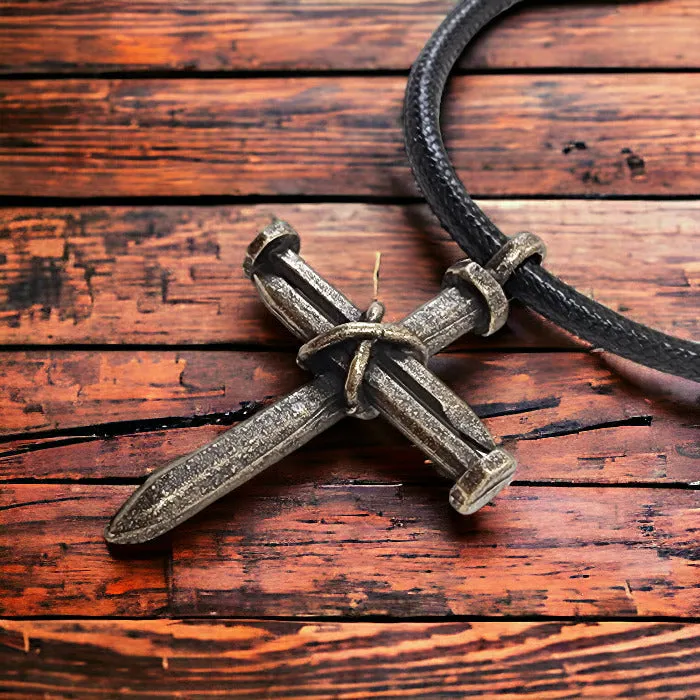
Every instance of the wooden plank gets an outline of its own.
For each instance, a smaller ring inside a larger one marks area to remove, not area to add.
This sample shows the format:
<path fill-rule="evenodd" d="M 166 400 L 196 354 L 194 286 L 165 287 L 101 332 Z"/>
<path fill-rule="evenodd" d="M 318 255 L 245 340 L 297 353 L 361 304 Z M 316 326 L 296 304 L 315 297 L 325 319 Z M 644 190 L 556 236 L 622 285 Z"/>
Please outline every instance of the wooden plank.
<path fill-rule="evenodd" d="M 299 386 L 307 376 L 295 366 L 292 353 L 192 352 L 132 352 L 36 351 L 3 354 L 0 394 L 5 442 L 0 448 L 0 479 L 136 478 L 212 439 L 222 428 L 214 423 L 239 420 L 257 405 Z M 698 435 L 688 408 L 653 401 L 647 390 L 637 391 L 594 358 L 581 354 L 455 354 L 437 357 L 431 366 L 453 389 L 473 405 L 491 430 L 520 460 L 520 479 L 623 483 L 687 484 L 697 481 Z M 314 448 L 289 461 L 274 479 L 342 483 L 355 478 L 394 483 L 413 480 L 434 483 L 433 471 L 425 468 L 423 453 L 411 447 L 383 421 L 344 423 L 314 443 Z M 214 425 L 188 428 L 196 418 Z"/>
<path fill-rule="evenodd" d="M 49 2 L 5 2 L 0 23 L 0 71 L 126 71 L 143 70 L 289 70 L 408 69 L 430 34 L 452 7 L 450 0 L 391 0 L 378 4 L 370 0 L 281 3 L 272 0 L 238 3 L 210 0 L 192 5 L 177 0 L 164 5 L 156 0 L 115 0 L 87 3 L 53 0 Z M 691 68 L 700 66 L 700 56 L 695 28 L 700 20 L 698 5 L 693 0 L 652 0 L 648 2 L 531 3 L 513 13 L 478 39 L 461 64 L 470 68 L 612 67 L 662 67 Z"/>
<path fill-rule="evenodd" d="M 13 372 L 3 377 L 3 415 L 7 417 L 6 431 L 30 431 L 0 444 L 0 480 L 33 479 L 136 479 L 204 444 L 250 412 L 261 398 L 278 394 L 304 380 L 289 355 L 260 354 L 254 369 L 242 354 L 172 353 L 96 354 L 58 352 L 35 362 L 36 353 L 16 366 L 27 371 L 21 382 Z M 442 356 L 434 365 L 453 388 L 471 402 L 493 432 L 519 459 L 519 479 L 591 483 L 629 483 L 688 484 L 697 482 L 698 434 L 685 408 L 666 406 L 632 390 L 624 381 L 583 355 L 516 355 L 504 356 Z M 382 420 L 372 423 L 344 423 L 313 442 L 309 449 L 288 459 L 265 478 L 281 482 L 342 484 L 357 479 L 370 483 L 435 483 L 436 476 L 419 450 L 411 446 Z M 51 375 L 64 378 L 56 384 L 31 384 L 31 377 L 41 377 L 51 367 Z M 51 427 L 71 431 L 67 434 L 31 434 Z M 228 377 L 226 385 L 205 383 L 207 377 Z M 153 389 L 152 380 L 161 399 L 143 400 Z M 109 423 L 125 417 L 150 423 Z M 81 377 L 92 377 L 95 384 L 81 383 Z M 114 398 L 102 398 L 107 391 L 114 391 Z M 251 374 L 260 378 L 249 383 L 246 377 Z M 348 429 L 354 433 L 351 444 L 347 439 Z M 180 376 L 187 378 L 183 394 Z"/>
<path fill-rule="evenodd" d="M 89 487 L 74 485 L 29 485 L 3 486 L 0 497 L 0 616 L 85 615 L 89 616 L 110 615 L 145 616 L 162 613 L 167 605 L 165 558 L 162 554 L 153 554 L 146 558 L 120 559 L 109 553 L 102 534 L 106 521 L 130 492 L 130 487 L 111 486 Z"/>
<path fill-rule="evenodd" d="M 7 616 L 82 615 L 158 615 L 167 610 L 174 616 L 392 615 L 397 617 L 458 615 L 647 616 L 692 616 L 700 611 L 697 580 L 698 493 L 658 489 L 565 488 L 512 486 L 478 516 L 460 519 L 447 505 L 448 486 L 352 485 L 348 486 L 272 484 L 259 479 L 214 505 L 172 534 L 173 559 L 166 600 L 162 554 L 111 554 L 102 540 L 102 529 L 131 487 L 17 484 L 3 490 L 1 515 L 0 614 Z"/>
<path fill-rule="evenodd" d="M 327 77 L 290 79 L 170 80 L 130 80 L 0 81 L 0 156 L 5 164 L 0 174 L 0 196 L 48 196 L 321 195 L 392 196 L 417 194 L 405 157 L 400 119 L 405 83 L 404 77 Z M 700 74 L 587 75 L 487 75 L 456 78 L 446 106 L 446 138 L 458 168 L 474 195 L 696 195 L 700 192 L 695 171 L 700 130 Z"/>
<path fill-rule="evenodd" d="M 0 403 L 3 407 L 3 424 L 0 433 L 69 429 L 116 421 L 135 421 L 172 417 L 188 417 L 241 409 L 241 403 L 263 401 L 271 392 L 283 394 L 297 387 L 308 376 L 297 368 L 292 355 L 287 353 L 226 352 L 120 351 L 106 353 L 98 351 L 37 351 L 2 354 L 2 382 Z"/>
<path fill-rule="evenodd" d="M 505 444 L 518 460 L 517 479 L 545 483 L 621 484 L 638 483 L 668 485 L 697 484 L 698 439 L 697 428 L 685 424 L 681 418 L 654 409 L 651 425 L 637 425 L 634 419 L 611 426 L 607 423 L 589 424 L 578 430 L 563 420 L 559 435 L 555 425 L 550 437 L 505 440 Z M 22 438 L 0 444 L 0 481 L 60 479 L 141 479 L 155 469 L 206 444 L 230 426 L 206 425 L 201 427 L 177 428 L 99 438 L 99 428 L 87 429 L 78 437 Z M 278 483 L 320 483 L 340 485 L 354 482 L 373 483 L 435 484 L 441 482 L 433 468 L 425 463 L 424 456 L 382 420 L 370 425 L 343 423 L 266 473 L 265 479 Z M 512 418 L 485 418 L 492 430 L 502 429 L 513 435 L 524 416 L 515 409 Z M 482 404 L 478 411 L 483 414 L 493 408 Z"/>
<path fill-rule="evenodd" d="M 376 251 L 383 252 L 380 291 L 391 319 L 401 319 L 439 290 L 441 272 L 459 257 L 460 251 L 433 220 L 425 206 L 374 206 L 362 204 L 271 205 L 216 207 L 151 207 L 7 208 L 0 212 L 0 343 L 216 343 L 294 344 L 288 333 L 267 314 L 241 268 L 247 244 L 273 214 L 291 221 L 302 235 L 302 252 L 313 266 L 364 308 L 372 293 L 371 275 Z M 700 270 L 698 263 L 700 202 L 532 201 L 482 201 L 484 208 L 505 231 L 533 230 L 548 243 L 547 267 L 584 292 L 640 321 L 684 338 L 700 339 L 697 305 Z M 518 325 L 514 317 L 511 329 L 483 342 L 488 347 L 571 345 L 568 337 L 551 332 L 530 319 Z M 479 338 L 471 336 L 468 345 L 482 344 Z"/>
<path fill-rule="evenodd" d="M 205 511 L 173 534 L 172 607 L 173 615 L 280 615 L 397 616 L 495 615 L 608 616 L 664 615 L 691 616 L 700 614 L 700 595 L 697 580 L 698 541 L 694 533 L 700 524 L 697 492 L 648 489 L 510 487 L 489 507 L 469 519 L 458 516 L 447 506 L 448 487 L 272 485 L 261 479 Z"/>
<path fill-rule="evenodd" d="M 526 622 L 323 623 L 298 621 L 106 621 L 68 620 L 0 622 L 0 679 L 8 699 L 42 696 L 128 695 L 179 694 L 190 698 L 211 697 L 213 691 L 228 697 L 336 698 L 341 697 L 405 697 L 434 698 L 436 691 L 446 697 L 493 696 L 508 698 L 618 697 L 684 699 L 700 691 L 697 660 L 698 626 L 666 623 L 607 622 L 594 623 Z"/>

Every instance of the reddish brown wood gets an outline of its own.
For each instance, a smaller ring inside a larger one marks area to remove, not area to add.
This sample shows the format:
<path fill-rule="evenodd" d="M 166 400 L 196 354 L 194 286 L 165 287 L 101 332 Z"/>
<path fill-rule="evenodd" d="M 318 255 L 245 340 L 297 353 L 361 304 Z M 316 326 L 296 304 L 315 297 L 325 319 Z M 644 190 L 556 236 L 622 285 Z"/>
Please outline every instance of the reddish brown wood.
<path fill-rule="evenodd" d="M 173 536 L 172 607 L 174 615 L 389 615 L 402 617 L 460 615 L 667 615 L 692 616 L 700 613 L 697 574 L 698 493 L 651 489 L 510 487 L 493 504 L 470 519 L 459 516 L 447 506 L 448 487 L 385 485 L 312 486 L 272 485 L 259 480 L 228 497 L 177 531 Z"/>
<path fill-rule="evenodd" d="M 434 698 L 436 688 L 447 697 L 483 696 L 550 698 L 572 697 L 583 692 L 589 697 L 625 697 L 686 700 L 700 685 L 696 660 L 699 641 L 697 625 L 621 622 L 577 624 L 558 622 L 493 622 L 339 623 L 251 621 L 68 621 L 0 622 L 0 679 L 8 698 L 104 694 L 148 696 L 154 692 L 197 698 L 211 697 L 213 690 L 227 697 L 337 698 L 342 697 L 403 697 Z"/>
<path fill-rule="evenodd" d="M 132 489 L 128 487 L 109 486 L 47 485 L 4 485 L 0 495 L 0 616 L 88 615 L 147 616 L 162 613 L 167 605 L 165 557 L 155 553 L 146 558 L 119 559 L 109 552 L 102 536 L 106 521 Z"/>
<path fill-rule="evenodd" d="M 85 3 L 55 0 L 38 2 L 5 2 L 0 23 L 0 71 L 39 71 L 198 70 L 337 69 L 407 69 L 428 37 L 453 5 L 449 0 L 390 0 L 379 4 L 366 0 L 348 2 L 281 3 L 269 0 L 242 3 L 208 0 L 199 3 L 113 0 Z M 462 63 L 466 66 L 482 68 L 559 67 L 699 67 L 700 57 L 695 29 L 700 19 L 698 5 L 692 0 L 654 0 L 647 2 L 610 2 L 527 4 L 479 38 Z"/>
<path fill-rule="evenodd" d="M 234 412 L 228 416 L 210 416 L 209 421 L 239 419 L 244 412 L 300 385 L 308 377 L 296 367 L 291 353 L 125 351 L 112 353 L 56 350 L 8 353 L 4 355 L 0 388 L 4 435 L 30 431 L 0 448 L 0 479 L 29 478 L 136 477 L 213 438 L 215 427 L 160 432 L 159 418 L 176 429 L 196 417 Z M 478 410 L 493 433 L 514 450 L 522 465 L 521 478 L 620 482 L 633 481 L 668 483 L 697 481 L 697 431 L 687 409 L 651 400 L 647 389 L 636 389 L 591 357 L 580 353 L 496 354 L 454 354 L 437 357 L 432 365 L 443 379 Z M 423 475 L 421 452 L 411 448 L 397 462 L 392 455 L 406 443 L 383 423 L 348 422 L 316 444 L 321 454 L 299 458 L 302 464 L 317 462 L 323 474 L 327 464 L 358 457 L 348 469 L 340 466 L 339 479 L 385 467 L 394 481 L 417 467 Z M 71 430 L 68 436 L 30 436 L 33 431 Z M 129 436 L 139 424 L 125 421 L 148 421 L 149 434 Z M 355 453 L 346 432 L 351 431 L 368 451 Z M 98 440 L 100 435 L 123 435 L 121 439 Z M 308 480 L 303 468 L 301 480 Z"/>
<path fill-rule="evenodd" d="M 405 77 L 375 77 L 370 89 L 366 77 L 327 77 L 302 79 L 160 80 L 0 81 L 0 152 L 4 165 L 0 173 L 0 195 L 96 196 L 177 195 L 411 195 L 417 192 L 406 162 L 400 118 Z M 490 75 L 455 78 L 446 108 L 446 139 L 467 186 L 477 195 L 693 195 L 699 192 L 694 164 L 700 130 L 700 76 L 693 74 L 587 75 Z"/>
<path fill-rule="evenodd" d="M 403 617 L 427 615 L 659 615 L 694 616 L 700 611 L 696 580 L 698 498 L 695 492 L 654 489 L 561 488 L 513 486 L 477 517 L 460 518 L 447 505 L 447 486 L 273 484 L 258 478 L 173 533 L 173 558 L 168 585 L 171 615 L 349 615 L 386 614 Z M 125 486 L 14 485 L 3 489 L 1 519 L 3 556 L 0 566 L 1 613 L 6 616 L 67 615 L 154 615 L 166 611 L 163 558 L 157 554 L 111 555 L 101 539 L 102 526 L 131 489 Z"/>
<path fill-rule="evenodd" d="M 274 214 L 291 221 L 302 235 L 302 253 L 328 279 L 364 308 L 372 295 L 371 275 L 376 251 L 382 252 L 380 293 L 391 319 L 401 319 L 439 290 L 441 272 L 461 255 L 458 247 L 442 232 L 424 206 L 372 206 L 355 204 L 277 205 L 243 207 L 20 208 L 0 211 L 0 315 L 0 341 L 4 343 L 196 343 L 229 342 L 265 344 L 295 343 L 265 311 L 241 267 L 246 247 L 256 231 Z M 596 299 L 644 323 L 687 338 L 700 339 L 697 309 L 697 289 L 700 282 L 696 261 L 700 238 L 696 222 L 700 214 L 698 202 L 611 202 L 553 201 L 484 201 L 483 206 L 506 233 L 530 229 L 543 237 L 548 247 L 547 267 Z M 528 320 L 519 324 L 513 318 L 510 330 L 486 341 L 485 346 L 570 346 L 570 340 Z M 473 335 L 467 345 L 480 343 Z"/>
<path fill-rule="evenodd" d="M 101 529 L 147 472 L 200 445 L 305 378 L 288 350 L 297 345 L 265 311 L 239 270 L 245 246 L 273 211 L 299 227 L 307 259 L 362 306 L 369 302 L 375 250 L 383 253 L 381 296 L 396 320 L 434 293 L 458 251 L 421 206 L 297 205 L 294 196 L 403 198 L 417 194 L 404 155 L 400 116 L 407 67 L 451 3 L 445 0 L 368 2 L 202 2 L 12 0 L 0 16 L 0 72 L 16 78 L 0 82 L 0 197 L 123 197 L 130 207 L 8 208 L 0 212 L 0 581 L 0 693 L 9 698 L 95 696 L 272 697 L 580 697 L 691 698 L 698 691 L 697 627 L 669 621 L 698 618 L 698 432 L 689 408 L 662 402 L 651 383 L 631 385 L 585 352 L 448 353 L 434 363 L 441 376 L 473 405 L 520 462 L 519 481 L 474 518 L 460 518 L 447 506 L 447 488 L 418 451 L 384 423 L 343 422 L 292 457 L 208 509 L 147 552 L 108 551 Z M 657 198 L 698 195 L 697 156 L 700 129 L 698 5 L 694 0 L 529 4 L 480 38 L 461 66 L 497 69 L 495 74 L 458 77 L 446 105 L 447 142 L 470 191 L 490 197 L 483 205 L 507 233 L 534 229 L 550 246 L 549 267 L 590 295 L 646 323 L 698 341 L 697 202 Z M 469 347 L 577 349 L 572 340 L 516 310 L 510 332 Z M 174 198 L 197 195 L 285 195 L 285 206 L 137 206 L 142 195 Z M 29 349 L 10 345 L 236 343 L 247 350 Z M 574 624 L 580 616 L 666 618 L 667 624 L 640 622 Z M 657 197 L 653 202 L 556 200 L 579 195 Z M 83 78 L 27 80 L 25 75 L 49 71 Z M 535 622 L 466 622 L 529 615 Z M 258 620 L 324 615 L 337 621 Z M 264 70 L 319 72 L 265 78 Z M 605 71 L 615 67 L 660 69 L 658 73 Z M 390 616 L 384 623 L 354 622 L 368 615 Z M 566 74 L 548 67 L 595 70 Z M 399 72 L 351 76 L 380 68 Z"/>
<path fill-rule="evenodd" d="M 543 482 L 687 484 L 697 483 L 698 453 L 697 429 L 686 425 L 678 413 L 669 415 L 655 406 L 651 425 L 634 425 L 634 418 L 615 427 L 588 424 L 580 432 L 562 420 L 560 433 L 547 438 L 507 441 L 507 447 L 518 459 L 517 479 Z M 207 443 L 228 427 L 214 425 L 165 430 L 100 438 L 89 435 L 100 428 L 86 429 L 84 437 L 19 439 L 0 445 L 0 480 L 33 479 L 82 479 L 141 478 L 155 469 Z M 371 424 L 344 423 L 265 474 L 265 480 L 277 483 L 311 483 L 344 484 L 358 480 L 367 483 L 440 483 L 431 465 L 426 465 L 424 455 L 382 421 Z M 493 430 L 516 431 L 523 414 L 517 410 L 511 418 L 485 419 Z M 489 411 L 489 406 L 481 406 L 480 412 Z"/>
<path fill-rule="evenodd" d="M 137 478 L 213 439 L 225 426 L 186 427 L 193 420 L 230 424 L 270 397 L 292 389 L 306 378 L 295 366 L 291 353 L 131 352 L 114 353 L 53 351 L 5 354 L 0 393 L 5 432 L 31 431 L 0 445 L 0 480 L 28 479 Z M 697 431 L 684 406 L 666 406 L 628 384 L 589 357 L 579 354 L 493 355 L 445 355 L 434 362 L 435 369 L 484 416 L 488 426 L 519 459 L 519 479 L 592 483 L 691 483 L 697 481 Z M 349 420 L 264 477 L 276 481 L 344 483 L 354 478 L 376 483 L 435 483 L 436 477 L 419 450 L 410 446 L 383 421 L 368 423 Z M 57 429 L 71 433 L 32 437 L 32 432 Z M 148 432 L 132 434 L 137 428 Z"/>
<path fill-rule="evenodd" d="M 107 422 L 134 421 L 172 417 L 184 417 L 239 410 L 249 402 L 263 401 L 271 394 L 285 393 L 295 388 L 307 377 L 295 364 L 293 355 L 286 353 L 228 352 L 120 351 L 122 352 L 39 350 L 2 355 L 0 397 L 3 410 L 3 425 L 0 431 L 6 434 L 20 431 L 77 428 Z"/>
<path fill-rule="evenodd" d="M 120 434 L 120 426 L 111 426 L 118 434 L 108 437 L 98 437 L 100 427 L 75 432 L 86 434 L 35 438 L 30 435 L 0 444 L 0 480 L 35 479 L 138 479 L 153 471 L 156 466 L 167 463 L 205 444 L 231 426 L 227 425 L 207 425 L 187 428 L 175 427 L 165 430 L 154 429 L 134 434 L 128 433 L 128 426 L 121 430 L 127 434 Z"/>

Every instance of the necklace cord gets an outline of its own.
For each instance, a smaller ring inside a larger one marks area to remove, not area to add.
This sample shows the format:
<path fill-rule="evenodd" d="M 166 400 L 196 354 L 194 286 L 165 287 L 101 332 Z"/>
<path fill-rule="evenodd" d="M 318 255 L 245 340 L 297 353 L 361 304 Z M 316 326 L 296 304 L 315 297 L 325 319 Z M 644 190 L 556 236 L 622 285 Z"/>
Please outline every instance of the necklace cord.
<path fill-rule="evenodd" d="M 483 265 L 508 239 L 472 200 L 453 167 L 443 141 L 440 123 L 440 109 L 448 77 L 455 63 L 474 36 L 493 19 L 523 0 L 461 0 L 428 41 L 412 68 L 407 85 L 404 107 L 404 124 L 407 155 L 418 185 L 440 223 L 468 256 Z M 509 295 L 594 347 L 603 349 L 654 369 L 700 382 L 700 344 L 668 335 L 626 318 L 575 290 L 531 259 L 518 268 L 505 287 Z"/>

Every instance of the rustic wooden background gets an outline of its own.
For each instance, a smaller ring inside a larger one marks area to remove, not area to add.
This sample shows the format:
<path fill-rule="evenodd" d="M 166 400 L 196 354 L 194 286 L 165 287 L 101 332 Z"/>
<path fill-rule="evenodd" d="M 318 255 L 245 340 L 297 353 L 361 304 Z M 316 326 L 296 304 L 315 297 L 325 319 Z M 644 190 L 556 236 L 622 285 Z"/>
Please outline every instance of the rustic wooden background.
<path fill-rule="evenodd" d="M 159 548 L 134 554 L 108 551 L 101 537 L 106 520 L 153 468 L 197 447 L 303 379 L 293 360 L 296 344 L 265 311 L 240 269 L 245 245 L 274 212 L 299 228 L 307 260 L 360 304 L 369 302 L 375 250 L 383 253 L 381 296 L 397 319 L 437 291 L 443 268 L 459 255 L 419 199 L 403 151 L 400 113 L 406 74 L 420 47 L 451 5 L 451 0 L 199 0 L 93 0 L 5 0 L 0 6 L 0 477 L 0 688 L 5 697 L 449 697 L 478 696 L 699 698 L 698 459 L 697 413 L 649 395 L 564 336 L 521 311 L 495 339 L 465 342 L 434 361 L 435 369 L 473 405 L 520 462 L 519 480 L 480 515 L 462 520 L 447 505 L 448 484 L 438 482 L 418 451 L 383 423 L 346 422 L 179 529 Z M 700 235 L 700 4 L 697 0 L 529 2 L 486 33 L 462 60 L 446 106 L 447 140 L 462 177 L 505 231 L 534 230 L 547 241 L 551 269 L 599 300 L 641 321 L 699 341 Z"/>

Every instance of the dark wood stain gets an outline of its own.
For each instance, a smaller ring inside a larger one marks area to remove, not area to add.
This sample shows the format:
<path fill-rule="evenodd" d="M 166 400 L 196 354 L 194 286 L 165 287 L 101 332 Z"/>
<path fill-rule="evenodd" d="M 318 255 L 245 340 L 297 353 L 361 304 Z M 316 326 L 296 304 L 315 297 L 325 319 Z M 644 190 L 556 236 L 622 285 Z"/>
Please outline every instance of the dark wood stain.
<path fill-rule="evenodd" d="M 35 257 L 31 258 L 28 264 L 29 269 L 26 276 L 7 286 L 7 301 L 5 308 L 11 310 L 25 310 L 36 306 L 41 307 L 42 313 L 50 315 L 52 309 L 58 305 L 63 287 L 63 278 L 57 260 L 52 258 Z"/>
<path fill-rule="evenodd" d="M 56 693 L 122 693 L 145 695 L 157 687 L 161 693 L 181 693 L 189 697 L 208 697 L 214 689 L 231 697 L 259 697 L 263 694 L 300 698 L 327 698 L 340 691 L 375 697 L 383 693 L 433 698 L 437 687 L 447 697 L 482 696 L 495 688 L 527 697 L 552 698 L 575 694 L 583 686 L 600 697 L 648 697 L 683 698 L 699 687 L 693 652 L 698 643 L 696 627 L 666 623 L 613 623 L 579 624 L 552 622 L 502 622 L 340 623 L 245 621 L 79 621 L 2 622 L 0 670 L 13 674 L 6 687 L 20 694 L 43 692 L 47 684 Z"/>

